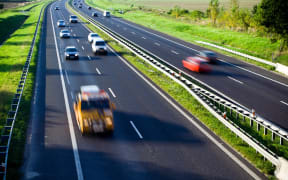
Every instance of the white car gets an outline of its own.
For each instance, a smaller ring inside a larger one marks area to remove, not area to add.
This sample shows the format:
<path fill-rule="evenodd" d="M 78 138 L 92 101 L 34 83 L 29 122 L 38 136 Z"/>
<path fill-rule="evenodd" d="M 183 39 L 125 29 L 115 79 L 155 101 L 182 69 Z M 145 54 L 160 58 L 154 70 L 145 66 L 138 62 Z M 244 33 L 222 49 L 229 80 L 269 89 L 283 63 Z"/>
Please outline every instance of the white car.
<path fill-rule="evenodd" d="M 104 11 L 103 14 L 104 17 L 110 17 L 110 12 L 108 11 Z"/>
<path fill-rule="evenodd" d="M 70 38 L 70 33 L 68 29 L 63 29 L 65 30 L 61 30 L 60 33 L 60 37 L 63 38 Z"/>
<path fill-rule="evenodd" d="M 69 22 L 72 23 L 77 23 L 78 21 L 78 20 L 77 16 L 73 15 L 70 15 Z"/>
<path fill-rule="evenodd" d="M 96 33 L 89 33 L 88 38 L 88 42 L 91 43 L 93 42 L 93 38 L 94 39 L 97 38 L 95 39 L 99 38 L 99 35 Z"/>
<path fill-rule="evenodd" d="M 60 27 L 65 27 L 65 21 L 63 20 L 58 20 L 57 22 L 57 26 Z"/>
<path fill-rule="evenodd" d="M 107 54 L 107 49 L 105 41 L 101 38 L 100 37 L 98 38 L 93 39 L 92 46 L 92 50 L 94 54 L 101 54 L 99 53 Z"/>

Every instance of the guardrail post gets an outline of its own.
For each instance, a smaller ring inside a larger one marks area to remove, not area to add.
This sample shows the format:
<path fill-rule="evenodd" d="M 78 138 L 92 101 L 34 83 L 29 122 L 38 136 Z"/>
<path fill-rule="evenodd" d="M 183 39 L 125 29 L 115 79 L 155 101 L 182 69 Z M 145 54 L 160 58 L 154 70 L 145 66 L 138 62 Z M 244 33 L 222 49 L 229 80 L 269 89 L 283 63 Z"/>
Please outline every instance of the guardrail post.
<path fill-rule="evenodd" d="M 264 135 L 267 135 L 267 129 L 264 125 Z"/>
<path fill-rule="evenodd" d="M 257 121 L 257 131 L 260 131 L 260 125 Z"/>
<path fill-rule="evenodd" d="M 283 139 L 280 135 L 280 145 L 283 145 Z"/>
<path fill-rule="evenodd" d="M 272 141 L 276 140 L 275 139 L 275 133 L 272 131 L 271 130 L 272 134 Z"/>
<path fill-rule="evenodd" d="M 250 127 L 253 127 L 253 121 L 251 117 L 250 120 Z"/>

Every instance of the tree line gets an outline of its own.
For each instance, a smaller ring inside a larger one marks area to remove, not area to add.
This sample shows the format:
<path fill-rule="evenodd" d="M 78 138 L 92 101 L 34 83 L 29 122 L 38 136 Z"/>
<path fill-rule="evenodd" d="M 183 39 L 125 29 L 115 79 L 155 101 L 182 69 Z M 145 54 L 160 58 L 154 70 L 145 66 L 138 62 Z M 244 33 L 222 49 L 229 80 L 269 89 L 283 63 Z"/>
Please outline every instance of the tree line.
<path fill-rule="evenodd" d="M 280 52 L 287 48 L 288 44 L 288 0 L 263 0 L 252 8 L 251 9 L 245 8 L 240 8 L 239 4 L 239 0 L 230 0 L 230 4 L 229 8 L 225 8 L 220 4 L 219 0 L 210 0 L 209 6 L 205 12 L 197 10 L 190 11 L 186 9 L 176 6 L 168 11 L 167 14 L 175 18 L 184 18 L 189 19 L 195 21 L 201 21 L 209 19 L 209 24 L 216 27 L 222 27 L 237 31 L 250 32 L 256 32 L 269 37 L 272 43 L 277 41 L 281 41 Z"/>

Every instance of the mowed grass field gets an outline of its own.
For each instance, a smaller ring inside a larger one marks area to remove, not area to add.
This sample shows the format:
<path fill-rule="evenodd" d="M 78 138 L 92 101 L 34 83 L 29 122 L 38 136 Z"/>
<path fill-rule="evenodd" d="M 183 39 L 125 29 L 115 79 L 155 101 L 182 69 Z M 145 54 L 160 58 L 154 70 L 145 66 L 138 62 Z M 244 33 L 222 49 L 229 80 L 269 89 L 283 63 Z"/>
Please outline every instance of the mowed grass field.
<path fill-rule="evenodd" d="M 41 9 L 48 4 L 48 1 L 42 1 L 22 7 L 25 10 L 30 10 L 26 12 L 27 18 L 21 26 L 4 42 L 0 48 L 0 130 L 1 130 L 6 121 L 7 114 L 10 108 L 10 105 L 22 73 L 22 70 L 30 48 L 40 13 Z M 15 124 L 12 139 L 10 146 L 8 162 L 8 172 L 7 179 L 20 179 L 21 175 L 19 172 L 19 168 L 21 167 L 23 158 L 26 135 L 26 131 L 29 120 L 30 112 L 30 108 L 33 91 L 36 68 L 37 60 L 38 47 L 41 29 L 39 29 L 37 36 L 33 54 L 23 94 Z M 17 12 L 23 9 L 13 9 Z"/>

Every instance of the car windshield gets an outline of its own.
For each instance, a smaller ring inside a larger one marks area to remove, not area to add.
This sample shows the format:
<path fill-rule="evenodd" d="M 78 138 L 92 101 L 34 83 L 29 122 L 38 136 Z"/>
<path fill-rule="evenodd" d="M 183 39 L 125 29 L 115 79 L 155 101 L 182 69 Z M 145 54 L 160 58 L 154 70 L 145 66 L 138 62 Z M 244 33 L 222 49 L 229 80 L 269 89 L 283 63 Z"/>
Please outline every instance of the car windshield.
<path fill-rule="evenodd" d="M 62 20 L 57 21 L 60 23 L 64 23 L 64 21 Z"/>
<path fill-rule="evenodd" d="M 71 16 L 71 18 L 77 18 L 77 16 Z"/>
<path fill-rule="evenodd" d="M 216 54 L 213 52 L 205 52 L 204 54 L 208 57 L 216 57 Z"/>
<path fill-rule="evenodd" d="M 97 34 L 91 34 L 91 37 L 99 37 L 99 35 Z"/>
<path fill-rule="evenodd" d="M 67 47 L 66 52 L 77 52 L 77 49 L 75 48 L 68 48 Z"/>
<path fill-rule="evenodd" d="M 110 12 L 106 12 L 106 15 L 110 15 Z"/>
<path fill-rule="evenodd" d="M 98 100 L 82 101 L 81 105 L 81 109 L 83 110 L 96 109 L 106 109 L 110 108 L 110 104 L 108 100 L 109 99 L 100 99 Z"/>
<path fill-rule="evenodd" d="M 105 42 L 103 41 L 97 41 L 96 44 L 98 46 L 104 46 L 105 44 Z"/>
<path fill-rule="evenodd" d="M 62 33 L 69 33 L 69 31 L 67 30 L 62 30 Z"/>

